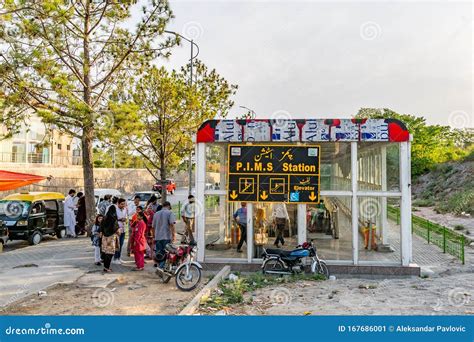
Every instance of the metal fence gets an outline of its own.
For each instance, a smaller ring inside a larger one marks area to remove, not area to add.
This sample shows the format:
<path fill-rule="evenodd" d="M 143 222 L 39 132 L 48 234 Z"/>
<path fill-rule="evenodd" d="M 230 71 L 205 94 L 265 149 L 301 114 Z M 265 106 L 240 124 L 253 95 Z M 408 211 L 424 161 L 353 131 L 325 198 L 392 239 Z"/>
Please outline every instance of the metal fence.
<path fill-rule="evenodd" d="M 437 223 L 431 221 L 412 214 L 412 233 L 413 233 L 425 239 L 429 244 L 431 243 L 437 246 L 443 250 L 443 253 L 447 253 L 452 255 L 461 260 L 462 264 L 465 264 L 465 250 L 466 238 L 461 234 L 457 233 L 450 229 Z M 388 206 L 388 217 L 399 224 L 400 224 L 400 209 L 392 206 Z"/>

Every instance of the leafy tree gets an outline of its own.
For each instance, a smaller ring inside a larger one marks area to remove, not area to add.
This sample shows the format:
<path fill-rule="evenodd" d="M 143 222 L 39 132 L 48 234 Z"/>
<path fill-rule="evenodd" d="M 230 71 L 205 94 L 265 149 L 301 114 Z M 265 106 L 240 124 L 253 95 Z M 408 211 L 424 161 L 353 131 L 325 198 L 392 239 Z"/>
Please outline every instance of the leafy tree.
<path fill-rule="evenodd" d="M 53 124 L 64 132 L 81 139 L 86 202 L 89 219 L 95 214 L 93 191 L 94 187 L 93 162 L 93 142 L 97 137 L 106 136 L 118 125 L 123 126 L 134 121 L 131 108 L 121 108 L 110 96 L 129 84 L 131 79 L 149 65 L 152 60 L 160 56 L 168 56 L 170 47 L 176 43 L 176 37 L 163 38 L 162 34 L 172 15 L 167 0 L 147 0 L 142 8 L 141 19 L 134 30 L 127 28 L 126 22 L 130 20 L 132 7 L 138 2 L 133 0 L 115 1 L 103 1 L 81 0 L 76 1 L 56 0 L 8 0 L 1 3 L 0 10 L 2 24 L 0 28 L 0 61 L 2 108 L 0 119 L 12 134 L 19 126 L 19 122 L 28 120 L 28 116 L 34 113 L 42 118 L 44 122 Z"/>
<path fill-rule="evenodd" d="M 141 129 L 128 132 L 125 143 L 133 147 L 144 158 L 146 167 L 156 180 L 161 182 L 164 190 L 169 171 L 177 168 L 193 149 L 192 136 L 203 121 L 217 117 L 225 117 L 233 104 L 231 97 L 235 92 L 237 87 L 230 84 L 214 70 L 209 70 L 202 62 L 196 61 L 194 67 L 195 77 L 191 88 L 188 83 L 189 68 L 182 68 L 179 72 L 174 70 L 170 72 L 163 68 L 152 67 L 139 79 L 129 97 L 138 108 L 138 119 Z M 166 201 L 166 191 L 162 191 L 162 202 Z"/>
<path fill-rule="evenodd" d="M 424 117 L 405 114 L 400 114 L 388 109 L 361 108 L 356 117 L 359 118 L 389 118 L 398 119 L 406 124 L 407 128 L 413 136 L 412 151 L 412 175 L 417 176 L 432 170 L 437 164 L 460 159 L 466 156 L 473 147 L 473 137 L 472 133 L 463 130 L 453 129 L 448 126 L 432 125 L 428 125 Z"/>

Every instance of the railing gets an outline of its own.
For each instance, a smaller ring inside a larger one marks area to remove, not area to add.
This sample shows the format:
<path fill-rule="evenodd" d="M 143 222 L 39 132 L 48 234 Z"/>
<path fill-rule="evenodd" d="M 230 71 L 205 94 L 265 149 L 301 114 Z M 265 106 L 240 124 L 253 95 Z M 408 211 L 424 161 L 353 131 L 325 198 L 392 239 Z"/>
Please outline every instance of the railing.
<path fill-rule="evenodd" d="M 443 253 L 447 253 L 452 255 L 461 260 L 462 264 L 465 264 L 465 237 L 462 235 L 457 233 L 450 229 L 439 224 L 423 218 L 413 215 L 412 216 L 412 233 L 413 233 L 425 239 L 429 244 L 431 243 L 437 246 L 443 250 Z M 400 224 L 400 209 L 392 206 L 388 206 L 388 217 L 399 224 Z"/>

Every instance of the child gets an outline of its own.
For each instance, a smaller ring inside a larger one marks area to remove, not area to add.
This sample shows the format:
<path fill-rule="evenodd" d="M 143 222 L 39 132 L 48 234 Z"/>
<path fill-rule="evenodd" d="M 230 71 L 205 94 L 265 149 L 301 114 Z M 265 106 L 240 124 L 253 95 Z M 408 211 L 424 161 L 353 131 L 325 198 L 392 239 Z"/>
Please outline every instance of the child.
<path fill-rule="evenodd" d="M 92 228 L 91 235 L 92 244 L 94 247 L 94 249 L 95 265 L 100 266 L 102 261 L 101 258 L 101 239 L 100 226 L 103 219 L 103 215 L 100 214 L 96 216 L 95 223 Z"/>
<path fill-rule="evenodd" d="M 144 213 L 141 211 L 137 211 L 137 220 L 132 228 L 131 245 L 131 249 L 134 255 L 136 266 L 136 270 L 140 271 L 144 270 L 144 257 L 147 243 L 145 235 L 146 229 L 146 219 Z"/>

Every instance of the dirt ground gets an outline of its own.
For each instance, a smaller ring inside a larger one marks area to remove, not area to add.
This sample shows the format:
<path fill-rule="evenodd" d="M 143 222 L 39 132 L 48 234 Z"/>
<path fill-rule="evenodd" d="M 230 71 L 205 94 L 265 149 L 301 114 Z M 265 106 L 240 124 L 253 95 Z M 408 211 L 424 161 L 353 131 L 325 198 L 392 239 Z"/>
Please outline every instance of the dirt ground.
<path fill-rule="evenodd" d="M 141 272 L 126 271 L 115 274 L 108 274 L 104 275 L 98 270 L 87 273 L 76 282 L 72 284 L 59 284 L 45 290 L 46 293 L 39 292 L 0 310 L 0 315 L 130 315 L 177 315 L 206 283 L 208 279 L 204 275 L 200 287 L 190 292 L 184 292 L 177 289 L 173 279 L 167 284 L 163 284 L 151 268 Z"/>
<path fill-rule="evenodd" d="M 337 276 L 335 280 L 313 281 L 306 280 L 273 285 L 250 292 L 245 293 L 243 303 L 231 305 L 217 310 L 202 304 L 199 313 L 203 315 L 474 315 L 474 251 L 471 247 L 466 252 L 466 265 L 461 265 L 456 259 L 435 268 L 422 277 L 396 277 L 386 278 L 379 276 Z"/>

